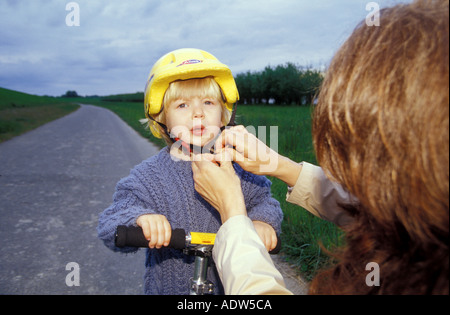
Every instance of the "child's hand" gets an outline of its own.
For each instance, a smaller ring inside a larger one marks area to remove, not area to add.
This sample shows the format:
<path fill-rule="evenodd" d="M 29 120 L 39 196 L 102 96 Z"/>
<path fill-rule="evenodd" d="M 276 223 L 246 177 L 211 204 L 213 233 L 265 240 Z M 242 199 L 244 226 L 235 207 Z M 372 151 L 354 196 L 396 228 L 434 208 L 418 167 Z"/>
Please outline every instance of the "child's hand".
<path fill-rule="evenodd" d="M 260 221 L 253 221 L 253 223 L 257 233 L 261 239 L 264 244 L 266 248 L 269 252 L 275 248 L 277 244 L 277 238 L 276 233 L 272 226 L 264 222 Z"/>
<path fill-rule="evenodd" d="M 165 216 L 157 214 L 150 214 L 144 215 L 138 217 L 136 221 L 137 225 L 141 227 L 146 238 L 149 242 L 149 248 L 155 248 L 159 249 L 163 246 L 168 246 L 170 242 L 171 236 L 171 226 Z"/>

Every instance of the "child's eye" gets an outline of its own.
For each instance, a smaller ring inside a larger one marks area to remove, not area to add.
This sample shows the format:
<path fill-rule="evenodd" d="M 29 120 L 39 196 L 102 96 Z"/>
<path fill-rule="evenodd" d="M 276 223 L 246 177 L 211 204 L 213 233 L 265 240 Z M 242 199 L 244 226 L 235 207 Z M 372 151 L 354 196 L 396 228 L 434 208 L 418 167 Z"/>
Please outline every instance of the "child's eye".
<path fill-rule="evenodd" d="M 209 100 L 205 100 L 204 103 L 206 105 L 214 105 L 215 103 L 214 102 Z"/>
<path fill-rule="evenodd" d="M 177 108 L 186 108 L 187 106 L 187 104 L 186 103 L 182 103 L 178 105 Z"/>

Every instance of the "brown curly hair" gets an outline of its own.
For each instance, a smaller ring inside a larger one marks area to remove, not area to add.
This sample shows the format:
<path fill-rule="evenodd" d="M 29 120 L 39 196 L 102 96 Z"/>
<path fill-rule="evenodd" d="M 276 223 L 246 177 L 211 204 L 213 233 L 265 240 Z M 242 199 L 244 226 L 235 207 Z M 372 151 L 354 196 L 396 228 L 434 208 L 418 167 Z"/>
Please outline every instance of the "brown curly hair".
<path fill-rule="evenodd" d="M 311 285 L 310 293 L 321 294 L 449 294 L 449 54 L 449 1 L 422 0 L 406 5 L 400 5 L 380 10 L 380 26 L 368 26 L 362 22 L 334 57 L 322 86 L 313 121 L 313 139 L 318 161 L 329 176 L 342 184 L 344 188 L 359 199 L 360 205 L 345 208 L 354 218 L 354 222 L 345 228 L 346 244 L 336 255 L 337 265 L 316 275 Z M 365 280 L 368 272 L 365 268 L 368 262 L 376 262 L 380 269 L 380 286 L 367 286 Z"/>

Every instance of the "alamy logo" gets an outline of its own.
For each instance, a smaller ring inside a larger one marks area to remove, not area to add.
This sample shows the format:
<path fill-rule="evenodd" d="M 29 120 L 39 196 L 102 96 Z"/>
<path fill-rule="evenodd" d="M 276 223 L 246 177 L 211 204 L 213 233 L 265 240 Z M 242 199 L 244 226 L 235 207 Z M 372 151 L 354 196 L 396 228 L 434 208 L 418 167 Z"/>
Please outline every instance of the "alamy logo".
<path fill-rule="evenodd" d="M 366 271 L 370 271 L 366 276 L 366 285 L 369 286 L 380 286 L 380 269 L 378 264 L 374 262 L 371 262 L 367 264 L 365 268 Z"/>
<path fill-rule="evenodd" d="M 66 271 L 70 271 L 66 276 L 65 281 L 66 285 L 70 287 L 75 286 L 80 286 L 80 268 L 78 263 L 74 262 L 69 262 L 66 266 Z"/>
<path fill-rule="evenodd" d="M 373 26 L 380 26 L 380 8 L 378 3 L 376 2 L 370 2 L 366 4 L 366 10 L 371 12 L 366 16 L 366 25 L 370 27 Z"/>
<path fill-rule="evenodd" d="M 65 18 L 66 25 L 70 27 L 75 26 L 80 26 L 80 8 L 78 3 L 76 2 L 71 2 L 66 4 L 66 11 L 70 11 L 66 16 L 66 20 Z"/>

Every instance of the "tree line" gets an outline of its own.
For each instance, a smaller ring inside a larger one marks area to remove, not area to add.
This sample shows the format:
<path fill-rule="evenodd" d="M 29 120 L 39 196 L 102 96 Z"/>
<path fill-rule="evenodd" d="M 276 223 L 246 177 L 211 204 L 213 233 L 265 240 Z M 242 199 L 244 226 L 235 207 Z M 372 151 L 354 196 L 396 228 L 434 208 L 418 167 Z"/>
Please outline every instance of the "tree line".
<path fill-rule="evenodd" d="M 263 103 L 292 105 L 290 104 L 302 105 L 313 104 L 315 96 L 316 96 L 323 80 L 323 75 L 320 71 L 299 66 L 292 63 L 287 63 L 284 65 L 279 65 L 275 67 L 267 66 L 262 71 L 241 73 L 236 75 L 235 79 L 240 95 L 240 101 L 245 104 L 259 104 Z"/>
<path fill-rule="evenodd" d="M 263 104 L 306 105 L 313 104 L 323 80 L 323 75 L 320 71 L 296 65 L 292 63 L 287 63 L 284 65 L 279 65 L 275 67 L 267 66 L 261 71 L 241 73 L 236 75 L 235 79 L 240 96 L 240 103 L 247 104 Z M 120 102 L 144 102 L 144 92 L 138 92 L 133 94 L 126 94 L 103 96 L 91 96 L 98 97 L 105 101 Z M 68 91 L 61 97 L 80 97 L 76 91 Z"/>

